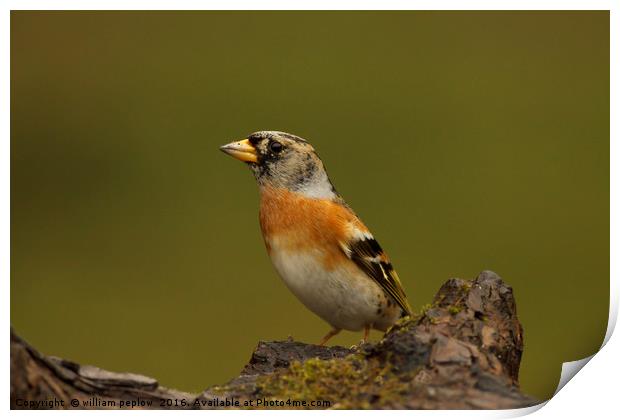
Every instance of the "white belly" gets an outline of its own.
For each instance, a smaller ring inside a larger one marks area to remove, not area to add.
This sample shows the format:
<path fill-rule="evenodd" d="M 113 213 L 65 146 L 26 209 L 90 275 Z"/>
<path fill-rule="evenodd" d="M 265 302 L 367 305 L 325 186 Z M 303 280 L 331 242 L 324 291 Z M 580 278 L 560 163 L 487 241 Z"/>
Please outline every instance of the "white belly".
<path fill-rule="evenodd" d="M 379 314 L 380 304 L 384 298 L 384 294 L 380 287 L 360 270 L 349 267 L 341 267 L 330 271 L 326 270 L 320 262 L 322 258 L 318 251 L 310 251 L 290 253 L 275 250 L 279 247 L 272 247 L 271 258 L 276 270 L 292 293 L 309 309 L 334 327 L 357 332 L 367 325 L 373 325 L 381 329 L 386 321 L 391 325 L 395 320 L 386 320 Z"/>

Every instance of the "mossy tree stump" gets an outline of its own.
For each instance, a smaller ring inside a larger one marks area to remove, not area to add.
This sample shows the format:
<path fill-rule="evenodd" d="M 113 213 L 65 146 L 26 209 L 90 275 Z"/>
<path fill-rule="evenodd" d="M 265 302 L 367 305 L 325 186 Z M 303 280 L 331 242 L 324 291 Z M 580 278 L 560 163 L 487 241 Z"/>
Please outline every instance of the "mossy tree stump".
<path fill-rule="evenodd" d="M 153 379 L 131 373 L 114 373 L 41 354 L 11 331 L 11 408 L 23 408 L 23 401 L 62 399 L 66 403 L 61 408 L 74 408 L 69 403 L 73 398 L 81 402 L 77 408 L 119 408 L 121 401 L 142 401 L 138 408 L 157 408 L 202 409 L 235 407 L 326 408 L 461 409 L 465 408 L 494 409 L 526 407 L 540 402 L 519 392 L 518 373 L 523 349 L 522 328 L 517 318 L 515 301 L 511 288 L 493 272 L 484 271 L 474 280 L 449 279 L 439 290 L 433 302 L 414 317 L 404 319 L 391 329 L 380 342 L 352 349 L 311 345 L 292 341 L 260 342 L 239 376 L 223 386 L 213 386 L 198 396 L 162 387 Z M 117 402 L 107 406 L 84 406 L 82 400 Z"/>

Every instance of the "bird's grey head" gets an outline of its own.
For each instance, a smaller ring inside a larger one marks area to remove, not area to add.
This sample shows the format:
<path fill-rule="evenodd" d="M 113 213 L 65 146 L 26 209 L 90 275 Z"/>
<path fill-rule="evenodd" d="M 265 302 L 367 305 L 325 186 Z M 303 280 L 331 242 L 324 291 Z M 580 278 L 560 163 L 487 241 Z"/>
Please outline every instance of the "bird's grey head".
<path fill-rule="evenodd" d="M 303 138 L 290 134 L 278 131 L 259 131 L 249 135 L 246 139 L 224 145 L 220 149 L 226 153 L 248 164 L 252 171 L 260 187 L 283 188 L 300 193 L 312 198 L 333 198 L 337 195 L 328 177 L 323 164 L 312 146 Z"/>

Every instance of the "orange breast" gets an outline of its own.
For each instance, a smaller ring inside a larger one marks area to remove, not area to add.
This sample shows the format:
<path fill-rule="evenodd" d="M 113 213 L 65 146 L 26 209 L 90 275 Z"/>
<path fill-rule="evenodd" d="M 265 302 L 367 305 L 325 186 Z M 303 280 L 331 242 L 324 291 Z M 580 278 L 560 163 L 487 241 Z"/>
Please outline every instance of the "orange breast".
<path fill-rule="evenodd" d="M 366 229 L 356 216 L 345 207 L 333 201 L 320 199 L 311 199 L 285 189 L 265 188 L 261 191 L 260 216 L 260 224 L 268 251 L 272 253 L 272 246 L 284 247 L 287 252 L 312 250 L 319 251 L 323 257 L 323 264 L 326 269 L 333 268 L 334 264 L 342 260 L 349 260 L 340 247 L 340 243 L 346 243 L 348 235 L 348 224 L 352 223 L 366 231 Z"/>

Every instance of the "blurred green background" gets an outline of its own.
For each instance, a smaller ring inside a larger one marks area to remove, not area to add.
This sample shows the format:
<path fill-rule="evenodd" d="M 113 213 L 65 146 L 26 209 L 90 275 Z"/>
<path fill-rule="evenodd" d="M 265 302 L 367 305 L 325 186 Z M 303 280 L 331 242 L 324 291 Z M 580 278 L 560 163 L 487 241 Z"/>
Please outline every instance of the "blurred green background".
<path fill-rule="evenodd" d="M 608 316 L 609 252 L 609 13 L 601 12 L 11 12 L 11 321 L 17 332 L 42 351 L 113 370 L 139 372 L 158 378 L 164 385 L 194 392 L 237 375 L 259 340 L 294 339 L 316 343 L 329 327 L 294 299 L 272 269 L 257 226 L 258 192 L 248 168 L 219 152 L 218 146 L 262 129 L 289 131 L 311 140 L 322 157 L 337 188 L 368 225 L 391 256 L 415 310 L 429 302 L 442 283 L 452 276 L 471 278 L 484 269 L 494 269 L 514 288 L 526 343 L 521 372 L 522 389 L 539 398 L 550 397 L 557 386 L 562 362 L 590 356 L 601 344 Z M 352 346 L 361 334 L 346 332 L 332 342 Z"/>

